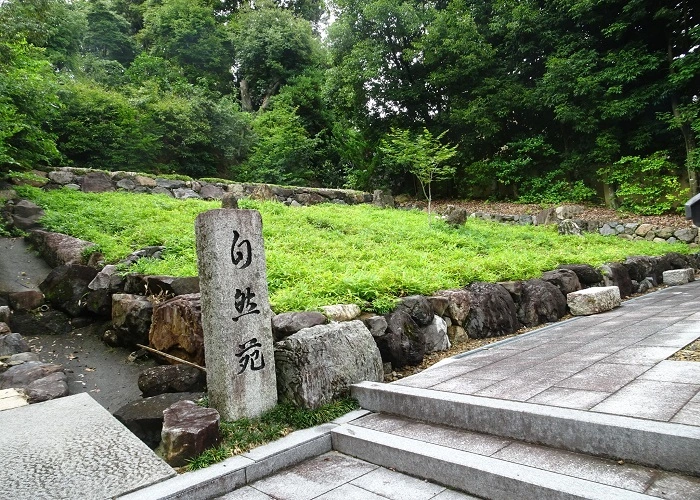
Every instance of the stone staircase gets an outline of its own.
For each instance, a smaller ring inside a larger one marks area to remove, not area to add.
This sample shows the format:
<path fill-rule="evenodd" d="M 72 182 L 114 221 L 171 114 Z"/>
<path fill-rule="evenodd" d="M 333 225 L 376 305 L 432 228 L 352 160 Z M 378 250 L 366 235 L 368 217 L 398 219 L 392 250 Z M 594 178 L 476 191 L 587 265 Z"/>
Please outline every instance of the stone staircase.
<path fill-rule="evenodd" d="M 492 499 L 567 499 L 700 498 L 700 427 L 473 396 L 396 385 L 364 382 L 353 387 L 353 394 L 362 407 L 375 412 L 331 430 L 333 450 L 394 470 L 429 480 L 480 497 Z"/>

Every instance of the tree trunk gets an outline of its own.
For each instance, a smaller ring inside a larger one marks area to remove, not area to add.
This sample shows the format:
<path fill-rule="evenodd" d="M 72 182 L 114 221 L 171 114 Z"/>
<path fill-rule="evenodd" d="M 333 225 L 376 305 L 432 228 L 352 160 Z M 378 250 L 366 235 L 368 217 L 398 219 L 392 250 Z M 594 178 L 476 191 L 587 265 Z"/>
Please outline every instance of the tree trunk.
<path fill-rule="evenodd" d="M 240 82 L 241 104 L 242 111 L 247 112 L 253 112 L 254 110 L 249 88 L 248 83 L 246 79 L 242 79 Z"/>
<path fill-rule="evenodd" d="M 278 79 L 274 84 L 270 86 L 263 99 L 260 109 L 262 111 L 266 110 L 269 104 L 270 98 L 276 93 L 280 86 L 280 82 Z"/>

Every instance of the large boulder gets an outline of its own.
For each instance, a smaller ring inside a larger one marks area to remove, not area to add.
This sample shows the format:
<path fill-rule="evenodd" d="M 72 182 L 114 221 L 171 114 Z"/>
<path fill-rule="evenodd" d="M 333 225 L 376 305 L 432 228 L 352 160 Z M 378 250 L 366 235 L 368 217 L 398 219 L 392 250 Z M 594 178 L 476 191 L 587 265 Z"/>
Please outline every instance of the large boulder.
<path fill-rule="evenodd" d="M 165 365 L 148 368 L 139 375 L 138 382 L 138 386 L 144 398 L 166 393 L 189 392 L 199 392 L 204 390 L 206 385 L 206 373 L 196 367 L 180 364 L 178 365 Z"/>
<path fill-rule="evenodd" d="M 397 309 L 399 308 L 404 309 L 419 326 L 424 327 L 429 325 L 433 322 L 433 318 L 435 314 L 430 301 L 426 297 L 419 295 L 415 295 L 413 296 L 409 296 L 402 299 Z"/>
<path fill-rule="evenodd" d="M 469 314 L 471 305 L 471 294 L 466 290 L 460 289 L 462 290 L 448 290 L 437 292 L 437 296 L 445 297 L 448 301 L 447 307 L 444 312 L 445 316 L 449 317 L 454 325 L 463 326 Z"/>
<path fill-rule="evenodd" d="M 123 406 L 114 412 L 114 417 L 151 448 L 156 448 L 160 442 L 165 410 L 179 401 L 191 401 L 196 402 L 204 397 L 204 393 L 168 393 L 131 402 Z"/>
<path fill-rule="evenodd" d="M 628 272 L 627 267 L 620 263 L 609 263 L 602 266 L 601 267 L 604 277 L 603 283 L 607 286 L 616 286 L 619 287 L 621 299 L 630 296 L 635 291 L 634 286 Z"/>
<path fill-rule="evenodd" d="M 407 365 L 417 365 L 421 363 L 425 354 L 425 339 L 423 331 L 406 310 L 402 309 L 397 310 L 385 316 L 387 323 L 387 328 L 384 335 L 374 337 L 384 362 L 391 362 L 393 369 L 400 369 Z"/>
<path fill-rule="evenodd" d="M 519 321 L 524 325 L 528 327 L 532 327 L 543 323 L 556 321 L 565 315 L 567 306 L 566 299 L 559 289 L 554 285 L 540 279 L 533 279 L 522 282 L 522 293 L 517 313 Z"/>
<path fill-rule="evenodd" d="M 24 392 L 27 396 L 27 400 L 30 404 L 42 402 L 67 396 L 69 393 L 66 374 L 61 371 L 57 371 L 37 380 L 33 381 L 24 388 Z"/>
<path fill-rule="evenodd" d="M 517 315 L 516 305 L 508 291 L 501 285 L 490 283 L 474 283 L 468 287 L 471 297 L 471 308 L 465 324 L 466 330 L 470 338 L 482 338 L 506 335 L 513 333 L 520 327 Z"/>
<path fill-rule="evenodd" d="M 82 316 L 86 311 L 86 303 L 84 299 L 89 292 L 88 286 L 93 280 L 99 271 L 91 267 L 80 265 L 67 265 L 65 266 L 60 266 L 52 270 L 47 277 L 39 286 L 40 290 L 44 293 L 45 299 L 56 308 L 64 312 L 73 317 Z"/>
<path fill-rule="evenodd" d="M 581 285 L 588 286 L 595 285 L 604 280 L 601 271 L 590 265 L 586 264 L 567 264 L 558 266 L 558 269 L 566 269 L 574 272 L 576 275 Z"/>
<path fill-rule="evenodd" d="M 157 452 L 171 467 L 180 467 L 186 465 L 188 461 L 218 443 L 220 438 L 219 429 L 220 415 L 215 409 L 201 407 L 191 401 L 180 401 L 167 408 L 163 413 L 164 419 L 161 434 L 161 442 Z"/>
<path fill-rule="evenodd" d="M 462 207 L 452 206 L 454 205 L 448 205 L 445 210 L 445 213 L 443 214 L 443 218 L 448 224 L 452 226 L 457 227 L 464 225 L 468 217 L 468 213 L 466 209 Z"/>
<path fill-rule="evenodd" d="M 83 254 L 86 249 L 95 246 L 93 243 L 76 238 L 67 235 L 39 230 L 30 230 L 26 238 L 32 245 L 42 256 L 51 267 L 55 267 L 73 264 L 81 264 L 83 260 Z"/>
<path fill-rule="evenodd" d="M 306 311 L 304 312 L 290 312 L 278 314 L 272 317 L 272 328 L 274 339 L 278 341 L 303 329 L 324 324 L 327 322 L 326 316 L 318 312 L 312 311 Z"/>
<path fill-rule="evenodd" d="M 131 294 L 114 294 L 112 297 L 112 319 L 113 331 L 116 336 L 118 345 L 132 347 L 138 344 L 147 344 L 149 340 L 149 333 L 154 308 L 152 302 L 147 298 L 143 296 Z"/>
<path fill-rule="evenodd" d="M 351 384 L 363 381 L 383 381 L 383 369 L 381 357 L 375 341 L 369 331 L 360 320 L 316 326 L 302 330 L 274 344 L 278 392 L 280 401 L 291 401 L 304 408 L 317 408 L 339 396 L 347 393 Z"/>
<path fill-rule="evenodd" d="M 148 336 L 150 344 L 154 348 L 198 365 L 203 366 L 205 362 L 204 355 L 203 331 L 201 321 L 201 301 L 200 294 L 189 294 L 177 296 L 153 307 L 152 322 Z"/>
<path fill-rule="evenodd" d="M 99 193 L 112 191 L 116 190 L 109 176 L 102 172 L 89 172 L 83 177 L 81 185 L 82 191 Z"/>
<path fill-rule="evenodd" d="M 0 357 L 12 355 L 30 351 L 30 348 L 20 333 L 8 333 L 6 334 L 0 335 Z"/>
<path fill-rule="evenodd" d="M 543 273 L 541 279 L 550 283 L 558 287 L 564 296 L 565 296 L 569 293 L 580 290 L 582 287 L 577 275 L 574 271 L 566 269 L 555 269 L 557 270 L 548 271 Z"/>
<path fill-rule="evenodd" d="M 22 230 L 26 230 L 37 227 L 39 219 L 44 216 L 44 212 L 42 208 L 32 202 L 25 200 L 21 200 L 13 204 L 8 204 L 7 208 L 9 217 L 13 226 Z"/>

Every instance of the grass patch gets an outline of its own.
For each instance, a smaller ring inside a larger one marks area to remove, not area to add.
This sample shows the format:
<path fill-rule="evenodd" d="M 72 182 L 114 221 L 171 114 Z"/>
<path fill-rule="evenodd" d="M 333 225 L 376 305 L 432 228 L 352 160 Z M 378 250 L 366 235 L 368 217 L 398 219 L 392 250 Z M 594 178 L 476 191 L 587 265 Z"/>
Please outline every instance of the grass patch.
<path fill-rule="evenodd" d="M 417 294 L 429 295 L 438 290 L 462 287 L 476 281 L 497 281 L 534 278 L 560 264 L 587 263 L 593 265 L 622 260 L 630 255 L 660 255 L 672 250 L 687 254 L 688 245 L 631 241 L 591 234 L 581 237 L 557 235 L 556 226 L 519 226 L 472 220 L 459 228 L 453 228 L 439 220 L 428 226 L 425 213 L 418 211 L 382 210 L 370 205 L 342 206 L 327 204 L 298 208 L 288 207 L 280 203 L 240 200 L 240 208 L 256 208 L 262 213 L 270 299 L 275 312 L 316 309 L 332 303 L 356 303 L 366 310 L 384 312 L 391 309 L 396 297 Z M 193 219 L 201 212 L 220 207 L 219 201 L 177 200 L 166 196 L 117 192 L 94 194 L 62 189 L 47 192 L 26 186 L 18 189 L 21 195 L 42 206 L 46 212 L 43 222 L 49 229 L 85 239 L 97 244 L 108 262 L 114 262 L 147 245 L 162 245 L 166 247 L 162 260 L 142 259 L 129 269 L 134 272 L 183 276 L 197 275 Z"/>
<path fill-rule="evenodd" d="M 302 409 L 288 403 L 278 405 L 258 418 L 254 419 L 243 419 L 232 422 L 222 422 L 220 426 L 222 438 L 222 443 L 218 446 L 207 450 L 190 461 L 187 470 L 194 470 L 202 468 L 225 459 L 248 451 L 253 448 L 287 435 L 292 431 L 311 427 L 334 420 L 348 412 L 360 407 L 356 400 L 348 398 L 334 401 L 315 410 Z"/>

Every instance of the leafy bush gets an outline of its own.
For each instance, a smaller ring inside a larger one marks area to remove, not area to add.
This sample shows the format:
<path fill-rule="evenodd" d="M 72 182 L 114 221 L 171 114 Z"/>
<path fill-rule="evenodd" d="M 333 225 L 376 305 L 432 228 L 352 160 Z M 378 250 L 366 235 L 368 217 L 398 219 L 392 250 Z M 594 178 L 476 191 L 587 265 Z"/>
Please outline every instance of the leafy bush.
<path fill-rule="evenodd" d="M 668 160 L 666 152 L 657 152 L 648 157 L 630 156 L 624 157 L 610 166 L 598 170 L 598 174 L 603 182 L 611 185 L 615 190 L 615 195 L 623 209 L 646 215 L 654 215 L 666 213 L 680 206 L 688 198 L 688 189 L 681 189 L 680 182 L 674 173 L 676 166 Z"/>
<path fill-rule="evenodd" d="M 581 181 L 569 182 L 561 178 L 563 172 L 556 170 L 541 176 L 525 180 L 521 186 L 518 202 L 525 203 L 534 203 L 555 204 L 567 202 L 578 203 L 589 202 L 595 198 L 596 194 L 595 190 L 587 186 Z"/>

